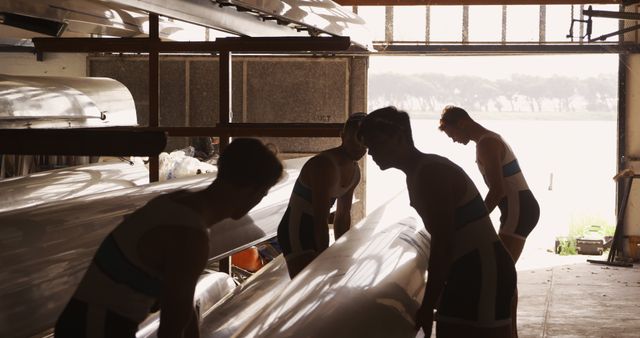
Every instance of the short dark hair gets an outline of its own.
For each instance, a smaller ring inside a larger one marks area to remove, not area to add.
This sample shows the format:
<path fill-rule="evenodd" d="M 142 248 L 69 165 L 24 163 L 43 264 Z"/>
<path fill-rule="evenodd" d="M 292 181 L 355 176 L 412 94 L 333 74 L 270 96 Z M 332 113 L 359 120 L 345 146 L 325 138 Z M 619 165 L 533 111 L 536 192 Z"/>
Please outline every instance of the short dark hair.
<path fill-rule="evenodd" d="M 348 134 L 352 133 L 357 132 L 363 119 L 367 116 L 367 114 L 363 112 L 358 112 L 351 114 L 348 118 L 343 127 L 343 133 Z"/>
<path fill-rule="evenodd" d="M 438 129 L 443 130 L 446 125 L 451 125 L 456 123 L 462 120 L 472 120 L 469 114 L 462 108 L 452 105 L 448 105 L 443 108 L 440 120 L 440 125 Z"/>
<path fill-rule="evenodd" d="M 267 147 L 259 140 L 251 138 L 235 138 L 223 151 L 218 160 L 218 173 L 217 178 L 221 180 L 227 181 L 234 185 L 241 187 L 270 187 L 276 184 L 282 175 L 283 171 L 283 165 L 274 152 Z"/>
<path fill-rule="evenodd" d="M 371 137 L 377 134 L 390 135 L 400 134 L 406 137 L 410 144 L 413 145 L 412 131 L 409 116 L 407 112 L 400 110 L 393 106 L 390 106 L 378 109 L 366 115 L 366 117 L 362 120 L 358 134 L 358 137 L 364 139 Z"/>

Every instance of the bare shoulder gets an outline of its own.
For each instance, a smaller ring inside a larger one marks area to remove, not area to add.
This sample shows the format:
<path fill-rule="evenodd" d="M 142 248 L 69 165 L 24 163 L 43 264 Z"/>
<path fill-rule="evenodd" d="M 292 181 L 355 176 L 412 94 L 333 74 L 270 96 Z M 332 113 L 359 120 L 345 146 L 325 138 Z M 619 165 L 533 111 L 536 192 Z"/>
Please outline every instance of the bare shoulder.
<path fill-rule="evenodd" d="M 331 158 L 331 154 L 326 151 L 323 151 L 309 160 L 309 163 L 315 167 L 324 167 L 333 166 L 333 161 Z"/>
<path fill-rule="evenodd" d="M 309 182 L 309 181 L 327 177 L 332 178 L 334 177 L 334 172 L 336 171 L 335 166 L 332 160 L 329 155 L 323 152 L 311 158 L 304 166 L 301 173 L 305 182 Z"/>
<path fill-rule="evenodd" d="M 416 190 L 424 195 L 437 194 L 441 194 L 443 190 L 448 191 L 458 192 L 464 189 L 465 175 L 463 171 L 455 164 L 447 159 L 439 157 L 433 157 L 433 160 L 427 159 L 423 161 L 421 165 L 416 172 L 413 179 L 410 183 L 415 186 Z"/>
<path fill-rule="evenodd" d="M 480 149 L 485 149 L 498 148 L 502 147 L 502 143 L 503 143 L 499 137 L 487 137 L 478 142 L 477 147 Z"/>
<path fill-rule="evenodd" d="M 493 137 L 487 137 L 483 139 L 477 143 L 477 153 L 482 156 L 490 156 L 494 154 L 501 154 L 504 149 L 504 143 L 501 138 L 498 134 L 493 134 Z"/>
<path fill-rule="evenodd" d="M 435 183 L 440 181 L 444 178 L 448 178 L 455 170 L 455 164 L 447 159 L 436 155 L 426 155 L 421 161 L 421 163 L 415 175 L 423 181 L 430 181 Z"/>
<path fill-rule="evenodd" d="M 309 168 L 314 170 L 319 169 L 325 169 L 333 167 L 333 162 L 329 154 L 325 152 L 321 152 L 310 159 L 305 166 L 306 167 L 308 166 Z"/>

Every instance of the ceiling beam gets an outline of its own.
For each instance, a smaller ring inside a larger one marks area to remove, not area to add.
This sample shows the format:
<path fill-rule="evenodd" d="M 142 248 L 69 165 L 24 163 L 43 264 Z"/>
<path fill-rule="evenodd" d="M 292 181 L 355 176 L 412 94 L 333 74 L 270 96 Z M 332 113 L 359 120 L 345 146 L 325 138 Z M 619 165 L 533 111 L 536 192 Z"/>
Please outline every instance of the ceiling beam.
<path fill-rule="evenodd" d="M 596 0 L 592 1 L 576 0 L 491 0 L 335 0 L 338 4 L 345 6 L 406 6 L 429 5 L 433 6 L 444 5 L 553 5 L 602 4 L 621 4 L 622 1 L 618 0 Z"/>
<path fill-rule="evenodd" d="M 548 44 L 519 44 L 503 45 L 497 44 L 475 45 L 439 45 L 435 44 L 423 45 L 394 44 L 390 45 L 374 45 L 379 54 L 390 55 L 478 55 L 482 54 L 491 55 L 545 54 L 585 54 L 600 53 L 617 54 L 640 53 L 640 45 L 636 44 Z"/>

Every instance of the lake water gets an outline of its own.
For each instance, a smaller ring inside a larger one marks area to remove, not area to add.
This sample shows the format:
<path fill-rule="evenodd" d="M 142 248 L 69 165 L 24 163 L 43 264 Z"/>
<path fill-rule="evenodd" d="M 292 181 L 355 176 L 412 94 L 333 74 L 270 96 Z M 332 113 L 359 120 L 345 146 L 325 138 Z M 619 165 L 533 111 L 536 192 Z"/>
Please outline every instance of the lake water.
<path fill-rule="evenodd" d="M 589 224 L 599 219 L 615 225 L 615 184 L 612 178 L 616 172 L 616 152 L 617 129 L 615 121 L 538 121 L 491 120 L 479 122 L 484 126 L 502 135 L 514 151 L 530 187 L 540 204 L 541 216 L 537 227 L 528 239 L 526 250 L 553 248 L 556 236 L 567 235 L 571 224 Z M 454 143 L 443 133 L 437 129 L 438 120 L 412 119 L 412 126 L 415 144 L 423 152 L 438 154 L 447 157 L 462 167 L 472 179 L 484 197 L 487 189 L 475 163 L 475 143 L 471 142 L 466 146 Z M 372 211 L 405 187 L 404 174 L 394 169 L 381 172 L 370 156 L 367 160 L 367 212 Z M 499 213 L 497 209 L 491 215 L 497 228 Z"/>

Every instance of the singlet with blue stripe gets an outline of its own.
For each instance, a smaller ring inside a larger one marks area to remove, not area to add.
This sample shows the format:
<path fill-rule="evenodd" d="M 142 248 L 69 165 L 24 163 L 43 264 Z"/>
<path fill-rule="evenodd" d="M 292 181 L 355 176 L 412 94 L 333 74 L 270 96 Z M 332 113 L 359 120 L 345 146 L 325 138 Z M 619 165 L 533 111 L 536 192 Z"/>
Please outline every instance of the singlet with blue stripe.
<path fill-rule="evenodd" d="M 97 250 L 89 267 L 78 287 L 73 297 L 90 305 L 96 305 L 110 310 L 135 322 L 142 322 L 159 299 L 162 286 L 160 272 L 144 264 L 138 253 L 138 244 L 140 239 L 151 230 L 165 226 L 176 226 L 190 228 L 207 233 L 207 228 L 201 217 L 193 210 L 173 200 L 178 195 L 185 192 L 181 191 L 160 196 L 152 200 L 144 206 L 128 216 L 105 238 Z"/>
<path fill-rule="evenodd" d="M 293 189 L 288 206 L 278 228 L 278 240 L 285 256 L 307 252 L 312 252 L 319 253 L 322 248 L 317 248 L 315 234 L 315 219 L 312 201 L 312 190 L 301 182 L 299 177 Z M 327 208 L 328 210 L 334 203 L 336 198 L 332 198 Z"/>
<path fill-rule="evenodd" d="M 284 257 L 292 257 L 302 254 L 311 253 L 318 254 L 325 248 L 318 248 L 316 244 L 318 242 L 315 235 L 315 216 L 312 198 L 313 193 L 312 189 L 304 184 L 299 177 L 295 184 L 285 213 L 279 225 L 277 233 L 278 241 L 283 251 Z M 344 187 L 340 188 L 336 191 L 332 192 L 333 196 L 326 207 L 328 211 L 334 205 L 336 198 L 342 196 L 356 184 L 360 181 L 359 171 L 354 173 L 350 183 Z M 337 165 L 334 158 L 329 156 L 329 158 L 337 168 Z"/>
<path fill-rule="evenodd" d="M 449 170 L 455 171 L 458 177 L 465 181 L 466 190 L 455 204 L 451 265 L 445 286 L 437 310 L 437 321 L 484 327 L 496 327 L 509 324 L 511 320 L 510 302 L 516 285 L 516 276 L 514 264 L 511 257 L 502 244 L 491 222 L 485 204 L 474 183 L 461 168 L 446 158 L 435 155 L 424 155 L 421 166 L 445 166 Z"/>
<path fill-rule="evenodd" d="M 499 202 L 498 206 L 501 212 L 500 225 L 500 233 L 520 238 L 526 238 L 536 225 L 538 221 L 540 212 L 538 203 L 528 186 L 517 160 L 511 148 L 498 134 L 492 133 L 487 133 L 478 140 L 477 144 L 488 138 L 496 139 L 502 144 L 505 152 L 501 162 L 505 193 L 505 197 Z M 486 171 L 483 165 L 478 161 L 478 167 L 487 185 Z"/>

